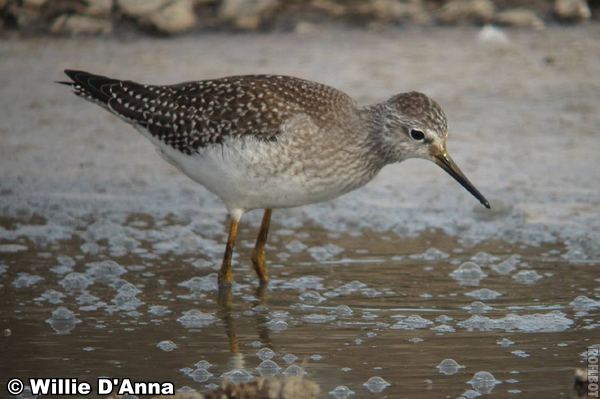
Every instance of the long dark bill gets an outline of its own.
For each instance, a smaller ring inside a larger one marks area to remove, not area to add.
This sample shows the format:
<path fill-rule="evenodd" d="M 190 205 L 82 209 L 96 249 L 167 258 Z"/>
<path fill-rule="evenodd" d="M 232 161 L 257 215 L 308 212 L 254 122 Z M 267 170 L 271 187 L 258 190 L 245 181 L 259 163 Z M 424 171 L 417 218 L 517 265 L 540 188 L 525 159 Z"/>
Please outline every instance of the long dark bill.
<path fill-rule="evenodd" d="M 440 154 L 435 156 L 436 162 L 437 164 L 456 180 L 468 191 L 481 202 L 482 205 L 489 209 L 490 205 L 487 199 L 477 190 L 452 159 L 445 151 Z"/>

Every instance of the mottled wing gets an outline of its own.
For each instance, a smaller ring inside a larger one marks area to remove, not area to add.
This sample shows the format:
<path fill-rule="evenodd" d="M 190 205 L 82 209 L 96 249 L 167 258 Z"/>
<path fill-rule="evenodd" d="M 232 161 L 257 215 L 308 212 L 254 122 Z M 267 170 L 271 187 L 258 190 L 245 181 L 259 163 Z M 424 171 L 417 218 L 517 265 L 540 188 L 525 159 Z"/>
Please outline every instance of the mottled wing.
<path fill-rule="evenodd" d="M 77 94 L 104 106 L 127 121 L 146 129 L 153 137 L 185 153 L 191 154 L 208 145 L 221 143 L 229 138 L 251 136 L 257 139 L 268 141 L 277 140 L 286 121 L 298 114 L 308 115 L 317 125 L 324 125 L 337 110 L 353 106 L 352 100 L 343 93 L 324 85 L 291 77 L 264 75 L 240 76 L 163 86 L 144 85 L 129 81 L 117 80 L 80 71 L 66 71 Z"/>

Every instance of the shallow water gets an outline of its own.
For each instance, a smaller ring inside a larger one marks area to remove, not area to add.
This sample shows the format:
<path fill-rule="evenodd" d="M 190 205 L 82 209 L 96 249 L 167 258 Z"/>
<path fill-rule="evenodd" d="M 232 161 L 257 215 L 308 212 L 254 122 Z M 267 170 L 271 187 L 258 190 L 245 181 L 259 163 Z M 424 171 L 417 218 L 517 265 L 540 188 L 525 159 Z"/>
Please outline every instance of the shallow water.
<path fill-rule="evenodd" d="M 471 389 L 490 390 L 499 397 L 569 397 L 574 367 L 583 367 L 582 351 L 599 341 L 600 189 L 599 84 L 600 66 L 599 25 L 576 28 L 550 28 L 539 32 L 509 31 L 507 43 L 482 42 L 476 28 L 377 31 L 325 30 L 318 35 L 282 34 L 250 35 L 209 34 L 168 40 L 142 38 L 49 40 L 7 38 L 0 42 L 0 285 L 0 327 L 11 331 L 0 342 L 0 374 L 1 386 L 10 376 L 56 376 L 62 373 L 90 381 L 101 375 L 164 380 L 201 390 L 220 383 L 222 374 L 243 367 L 257 377 L 257 367 L 269 354 L 260 348 L 272 348 L 277 366 L 263 363 L 262 373 L 299 373 L 296 364 L 321 385 L 323 396 L 343 384 L 362 397 L 455 397 Z M 432 163 L 416 160 L 386 167 L 371 184 L 332 202 L 275 212 L 268 257 L 273 280 L 268 290 L 258 292 L 248 256 L 261 215 L 253 212 L 244 217 L 232 297 L 217 295 L 215 273 L 223 251 L 225 210 L 218 200 L 162 160 L 139 134 L 102 110 L 76 98 L 52 81 L 61 79 L 64 68 L 75 68 L 147 82 L 173 82 L 242 73 L 283 73 L 324 82 L 344 90 L 363 103 L 379 101 L 399 91 L 421 90 L 440 102 L 450 121 L 449 152 L 492 204 L 488 212 Z M 367 386 L 383 392 L 372 395 L 364 385 L 372 376 L 385 379 Z M 243 380 L 248 374 L 232 374 Z"/>
<path fill-rule="evenodd" d="M 600 302 L 585 301 L 583 296 L 597 299 L 599 278 L 594 266 L 566 262 L 561 256 L 565 249 L 558 246 L 516 247 L 498 242 L 463 248 L 453 237 L 434 232 L 411 239 L 369 232 L 351 235 L 327 232 L 313 226 L 304 226 L 296 232 L 275 225 L 269 247 L 272 281 L 267 289 L 258 289 L 248 259 L 254 229 L 243 228 L 235 274 L 237 283 L 229 295 L 217 295 L 215 270 L 219 262 L 207 261 L 202 254 L 177 254 L 176 244 L 159 256 L 148 250 L 165 243 L 159 232 L 190 228 L 189 223 L 154 219 L 148 215 L 134 215 L 125 223 L 139 240 L 135 248 L 120 255 L 110 255 L 123 244 L 99 238 L 93 253 L 82 251 L 91 242 L 81 238 L 55 241 L 41 249 L 29 239 L 1 240 L 4 271 L 0 277 L 4 299 L 0 307 L 0 325 L 11 330 L 11 335 L 2 339 L 2 358 L 13 360 L 0 366 L 1 376 L 66 375 L 92 381 L 97 376 L 127 377 L 145 380 L 173 381 L 178 388 L 187 386 L 200 391 L 222 382 L 222 374 L 244 368 L 251 376 L 299 372 L 287 366 L 294 363 L 322 387 L 323 396 L 343 384 L 362 397 L 455 397 L 472 388 L 468 383 L 476 372 L 487 371 L 500 383 L 491 387 L 498 396 L 538 397 L 545 392 L 555 397 L 571 395 L 572 369 L 583 364 L 582 351 L 599 340 Z M 380 393 L 370 393 L 363 384 L 376 375 L 391 384 Z M 79 226 L 77 236 L 87 238 L 98 222 L 91 219 Z M 2 224 L 12 230 L 36 227 L 6 218 Z M 527 271 L 539 276 L 531 281 L 514 278 Z M 201 360 L 211 364 L 206 373 L 204 365 L 194 366 Z M 276 364 L 257 366 L 270 357 Z M 513 265 L 509 274 L 497 265 Z M 223 236 L 209 246 L 220 247 Z"/>

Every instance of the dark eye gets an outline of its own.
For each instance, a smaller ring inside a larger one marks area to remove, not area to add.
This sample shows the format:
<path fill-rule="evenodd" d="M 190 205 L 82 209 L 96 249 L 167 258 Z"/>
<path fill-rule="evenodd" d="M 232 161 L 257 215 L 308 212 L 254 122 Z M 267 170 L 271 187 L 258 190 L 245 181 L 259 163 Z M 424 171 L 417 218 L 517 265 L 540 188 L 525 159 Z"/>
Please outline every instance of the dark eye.
<path fill-rule="evenodd" d="M 412 129 L 411 128 L 410 133 L 411 138 L 417 141 L 419 141 L 423 140 L 425 136 L 423 132 L 420 130 L 416 129 Z"/>

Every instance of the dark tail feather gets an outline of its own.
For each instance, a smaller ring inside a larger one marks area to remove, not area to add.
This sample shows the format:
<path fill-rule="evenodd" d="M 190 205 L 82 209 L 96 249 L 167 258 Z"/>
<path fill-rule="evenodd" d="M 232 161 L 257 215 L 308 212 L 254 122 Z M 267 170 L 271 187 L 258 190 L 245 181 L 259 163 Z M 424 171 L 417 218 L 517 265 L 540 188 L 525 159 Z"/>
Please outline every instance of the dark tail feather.
<path fill-rule="evenodd" d="M 60 81 L 56 83 L 73 86 L 76 94 L 84 97 L 88 97 L 92 100 L 106 104 L 111 96 L 109 92 L 109 89 L 111 85 L 120 83 L 122 81 L 99 75 L 95 75 L 84 71 L 70 70 L 64 70 L 65 74 L 73 80 L 71 82 L 65 81 Z"/>

